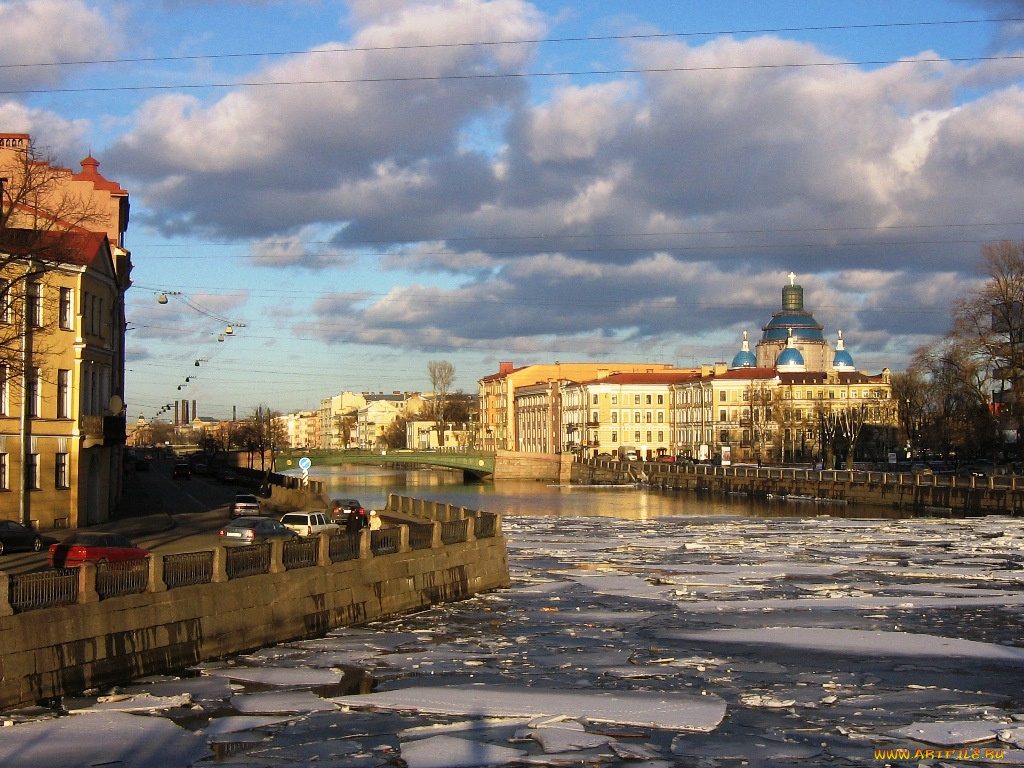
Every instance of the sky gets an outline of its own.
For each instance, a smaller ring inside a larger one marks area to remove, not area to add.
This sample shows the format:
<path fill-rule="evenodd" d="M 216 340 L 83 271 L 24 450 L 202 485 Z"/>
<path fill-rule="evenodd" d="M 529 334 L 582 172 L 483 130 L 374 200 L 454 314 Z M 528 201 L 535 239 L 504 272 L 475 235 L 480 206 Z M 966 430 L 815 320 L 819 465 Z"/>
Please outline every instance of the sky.
<path fill-rule="evenodd" d="M 1024 0 L 854 0 L 688 3 L 664 0 L 0 0 L 0 132 L 29 132 L 37 149 L 72 169 L 89 153 L 131 194 L 131 222 L 125 237 L 134 265 L 128 298 L 126 398 L 129 418 L 153 418 L 177 399 L 195 400 L 201 417 L 245 417 L 259 404 L 284 412 L 316 408 L 322 399 L 343 391 L 429 391 L 428 362 L 443 359 L 455 366 L 455 387 L 469 393 L 504 360 L 520 365 L 566 361 L 671 363 L 681 367 L 732 360 L 745 330 L 756 341 L 794 271 L 813 315 L 833 341 L 839 329 L 860 370 L 905 369 L 913 351 L 948 330 L 951 305 L 980 281 L 983 245 L 1024 238 Z"/>

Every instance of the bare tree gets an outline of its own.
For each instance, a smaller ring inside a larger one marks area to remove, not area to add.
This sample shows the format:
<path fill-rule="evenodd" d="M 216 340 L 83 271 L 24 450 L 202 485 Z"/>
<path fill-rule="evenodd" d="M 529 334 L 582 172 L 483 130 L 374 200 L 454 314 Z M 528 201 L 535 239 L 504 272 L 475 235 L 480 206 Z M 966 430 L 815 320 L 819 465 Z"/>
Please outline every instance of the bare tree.
<path fill-rule="evenodd" d="M 264 404 L 256 406 L 244 426 L 244 436 L 246 443 L 246 447 L 250 455 L 249 466 L 253 468 L 252 454 L 258 454 L 260 461 L 260 470 L 268 475 L 274 469 L 277 450 L 286 443 L 286 431 L 279 412 L 274 411 Z"/>
<path fill-rule="evenodd" d="M 13 150 L 8 148 L 0 154 L 0 307 L 0 314 L 8 321 L 0 324 L 0 363 L 12 384 L 21 381 L 26 367 L 24 348 L 31 345 L 36 353 L 47 353 L 45 337 L 49 327 L 33 322 L 33 317 L 56 317 L 56 311 L 42 306 L 43 298 L 56 293 L 45 289 L 47 275 L 58 269 L 76 264 L 83 247 L 94 233 L 107 231 L 109 214 L 99 210 L 93 201 L 67 182 L 71 173 L 29 146 Z M 20 318 L 22 322 L 10 322 L 14 318 Z"/>
<path fill-rule="evenodd" d="M 764 448 L 771 445 L 772 432 L 776 420 L 773 413 L 773 388 L 768 382 L 759 381 L 748 386 L 745 394 L 749 404 L 751 435 L 758 465 L 764 460 L 763 452 Z"/>
<path fill-rule="evenodd" d="M 837 411 L 829 405 L 820 402 L 815 408 L 815 413 L 818 421 L 819 443 L 819 449 L 822 455 L 823 467 L 827 469 L 833 469 L 835 465 L 835 459 L 837 442 L 841 432 L 840 421 Z"/>
<path fill-rule="evenodd" d="M 954 305 L 953 326 L 949 341 L 957 348 L 957 364 L 969 370 L 976 380 L 978 368 L 988 375 L 986 403 L 995 404 L 1009 427 L 1017 431 L 1017 449 L 1024 452 L 1024 445 L 1020 439 L 1024 415 L 1024 242 L 1004 241 L 982 247 L 982 272 L 987 278 L 986 282 Z"/>
<path fill-rule="evenodd" d="M 862 431 L 868 419 L 869 411 L 867 403 L 863 402 L 854 403 L 848 401 L 845 405 L 834 409 L 840 432 L 847 442 L 847 447 L 846 469 L 852 469 L 855 455 L 856 445 Z"/>
<path fill-rule="evenodd" d="M 446 361 L 430 361 L 428 365 L 428 371 L 434 396 L 432 402 L 431 411 L 437 426 L 438 434 L 438 444 L 443 447 L 445 443 L 445 433 L 449 419 L 448 408 L 452 385 L 454 381 L 455 369 L 451 363 Z"/>

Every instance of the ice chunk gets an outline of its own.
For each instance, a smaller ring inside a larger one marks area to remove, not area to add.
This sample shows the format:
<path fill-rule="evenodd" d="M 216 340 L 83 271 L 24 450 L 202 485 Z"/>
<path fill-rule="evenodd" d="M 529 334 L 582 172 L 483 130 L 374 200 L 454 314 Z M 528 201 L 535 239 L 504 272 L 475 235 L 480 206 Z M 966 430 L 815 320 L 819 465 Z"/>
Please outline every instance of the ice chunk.
<path fill-rule="evenodd" d="M 402 744 L 401 756 L 408 768 L 475 768 L 485 766 L 498 766 L 528 754 L 523 750 L 515 749 L 448 736 L 441 735 Z"/>
<path fill-rule="evenodd" d="M 1000 732 L 1006 729 L 1008 724 L 989 721 L 951 721 L 947 722 L 919 722 L 894 730 L 893 735 L 903 737 L 930 744 L 941 746 L 952 746 L 976 743 L 995 739 Z"/>
<path fill-rule="evenodd" d="M 725 702 L 718 697 L 632 691 L 601 692 L 589 691 L 582 693 L 487 685 L 482 686 L 416 687 L 372 694 L 340 697 L 333 700 L 341 705 L 356 707 L 376 707 L 395 710 L 414 710 L 427 713 L 487 717 L 529 717 L 564 714 L 570 717 L 589 721 L 703 732 L 713 731 L 721 723 L 726 711 Z"/>
<path fill-rule="evenodd" d="M 252 667 L 237 666 L 205 670 L 207 675 L 227 678 L 231 680 L 283 687 L 307 687 L 333 685 L 340 682 L 343 675 L 338 670 L 303 667 Z"/>
<path fill-rule="evenodd" d="M 277 692 L 245 694 L 232 697 L 231 703 L 238 712 L 251 714 L 262 713 L 305 713 L 337 709 L 337 705 L 310 692 L 301 692 Z"/>
<path fill-rule="evenodd" d="M 94 765 L 115 765 L 119 768 L 186 768 L 211 754 L 204 740 L 164 718 L 110 712 L 37 721 L 3 729 L 3 737 L 0 741 L 0 764 L 6 768 L 78 768 Z"/>
<path fill-rule="evenodd" d="M 590 749 L 606 745 L 611 741 L 611 737 L 587 732 L 579 722 L 570 721 L 543 725 L 533 729 L 531 734 L 532 738 L 540 744 L 546 753 L 557 753 L 578 750 Z"/>
<path fill-rule="evenodd" d="M 150 712 L 177 707 L 183 707 L 192 703 L 191 695 L 187 693 L 171 696 L 156 696 L 146 693 L 133 695 L 123 694 L 100 697 L 94 705 L 89 707 L 70 709 L 71 714 L 106 712 Z"/>
<path fill-rule="evenodd" d="M 699 642 L 769 645 L 801 649 L 808 649 L 829 653 L 847 653 L 875 656 L 951 657 L 1024 664 L 1024 649 L 946 637 L 899 632 L 803 627 L 768 627 L 756 629 L 719 629 L 696 632 L 680 631 L 668 631 L 656 633 L 660 637 Z"/>
<path fill-rule="evenodd" d="M 290 722 L 295 718 L 290 717 L 268 716 L 242 716 L 215 718 L 210 721 L 204 732 L 207 737 L 215 735 L 247 731 Z"/>

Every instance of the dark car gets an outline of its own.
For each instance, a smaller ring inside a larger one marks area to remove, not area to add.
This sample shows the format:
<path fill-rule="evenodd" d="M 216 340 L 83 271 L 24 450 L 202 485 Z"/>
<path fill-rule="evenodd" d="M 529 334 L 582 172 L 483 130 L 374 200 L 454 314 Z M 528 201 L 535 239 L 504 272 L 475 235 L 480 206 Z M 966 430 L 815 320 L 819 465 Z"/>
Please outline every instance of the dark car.
<path fill-rule="evenodd" d="M 281 539 L 290 540 L 298 538 L 298 534 L 277 520 L 266 517 L 245 517 L 247 518 L 234 520 L 220 530 L 219 537 L 220 543 L 225 546 L 244 546 L 268 542 L 275 539 Z"/>
<path fill-rule="evenodd" d="M 33 530 L 15 521 L 7 520 L 0 520 L 0 554 L 9 551 L 22 550 L 41 551 L 43 547 L 43 538 Z"/>
<path fill-rule="evenodd" d="M 332 501 L 331 515 L 335 522 L 343 524 L 353 512 L 362 513 L 364 512 L 362 505 L 357 499 L 349 499 L 339 498 Z"/>
<path fill-rule="evenodd" d="M 87 562 L 95 563 L 104 562 L 119 562 L 145 559 L 149 554 L 148 550 L 135 546 L 130 540 L 120 534 L 90 531 L 78 531 L 61 542 L 50 545 L 48 554 L 49 564 L 54 567 L 75 567 Z"/>
<path fill-rule="evenodd" d="M 226 468 L 217 472 L 217 481 L 226 484 L 233 484 L 238 482 L 238 475 L 236 471 L 232 469 Z"/>
<path fill-rule="evenodd" d="M 259 516 L 261 511 L 259 498 L 252 494 L 237 494 L 232 503 L 229 515 L 233 518 L 244 516 Z"/>
<path fill-rule="evenodd" d="M 185 463 L 177 463 L 173 465 L 172 474 L 172 479 L 191 479 L 191 468 L 189 464 Z"/>

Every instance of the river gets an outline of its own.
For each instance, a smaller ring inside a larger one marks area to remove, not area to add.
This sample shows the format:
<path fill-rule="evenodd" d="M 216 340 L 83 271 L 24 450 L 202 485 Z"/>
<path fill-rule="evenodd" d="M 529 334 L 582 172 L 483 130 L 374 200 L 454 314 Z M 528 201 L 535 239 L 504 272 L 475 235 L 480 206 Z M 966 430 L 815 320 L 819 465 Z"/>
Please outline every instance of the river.
<path fill-rule="evenodd" d="M 547 515 L 563 517 L 608 517 L 643 520 L 674 516 L 812 517 L 821 515 L 861 518 L 892 518 L 905 516 L 887 508 L 861 507 L 777 499 L 752 498 L 745 495 L 679 492 L 628 486 L 567 486 L 535 481 L 500 481 L 492 483 L 465 484 L 461 471 L 425 470 L 414 471 L 361 466 L 338 466 L 310 470 L 310 480 L 323 482 L 330 498 L 356 498 L 367 509 L 383 509 L 389 494 L 405 495 L 503 515 Z"/>
<path fill-rule="evenodd" d="M 0 735 L 0 764 L 7 768 L 74 768 L 102 763 L 130 768 L 188 768 L 206 764 L 210 756 L 238 768 L 289 766 L 332 768 L 474 768 L 478 766 L 600 766 L 604 768 L 731 768 L 735 767 L 1024 764 L 1024 642 L 1024 519 L 994 516 L 965 519 L 889 518 L 875 510 L 638 489 L 557 488 L 543 483 L 462 484 L 460 473 L 334 468 L 313 473 L 333 497 L 356 497 L 368 508 L 383 507 L 389 492 L 502 513 L 512 582 L 508 589 L 199 666 L 181 679 L 152 677 L 103 697 L 98 692 L 63 703 L 71 718 L 30 712 Z M 161 717 L 126 714 L 159 709 Z"/>

